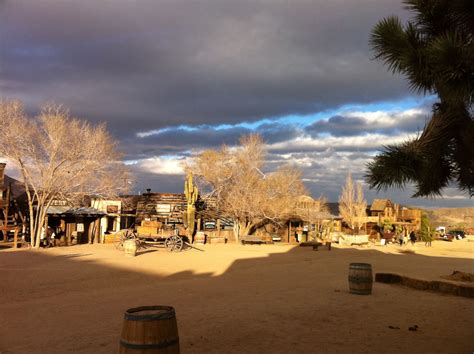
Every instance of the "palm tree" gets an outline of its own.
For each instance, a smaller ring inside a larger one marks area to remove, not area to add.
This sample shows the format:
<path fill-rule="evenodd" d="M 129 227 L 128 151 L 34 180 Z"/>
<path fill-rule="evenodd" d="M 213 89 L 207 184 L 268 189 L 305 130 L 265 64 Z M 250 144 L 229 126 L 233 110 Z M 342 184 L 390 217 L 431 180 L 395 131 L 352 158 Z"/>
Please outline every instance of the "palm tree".
<path fill-rule="evenodd" d="M 454 182 L 459 189 L 468 193 L 471 198 L 474 194 L 474 130 L 473 109 L 474 71 L 474 0 L 405 0 L 405 7 L 414 13 L 413 18 L 405 25 L 395 16 L 382 19 L 372 30 L 370 44 L 375 53 L 375 58 L 382 61 L 394 73 L 402 74 L 408 79 L 410 88 L 418 93 L 438 95 L 438 102 L 433 105 L 431 118 L 417 138 L 405 142 L 401 144 L 388 146 L 368 164 L 366 179 L 371 188 L 381 189 L 391 187 L 403 188 L 407 183 L 414 183 L 416 189 L 414 197 L 440 195 L 443 188 Z"/>

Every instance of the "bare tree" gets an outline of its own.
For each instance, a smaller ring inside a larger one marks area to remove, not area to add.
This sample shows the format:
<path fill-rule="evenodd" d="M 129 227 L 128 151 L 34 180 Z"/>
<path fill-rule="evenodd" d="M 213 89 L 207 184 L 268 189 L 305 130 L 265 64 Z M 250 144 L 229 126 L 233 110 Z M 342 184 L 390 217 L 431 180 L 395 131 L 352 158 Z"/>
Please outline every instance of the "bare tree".
<path fill-rule="evenodd" d="M 94 195 L 115 195 L 126 190 L 130 180 L 129 174 L 120 160 L 120 155 L 117 150 L 117 144 L 107 131 L 104 124 L 94 126 L 84 121 L 70 117 L 69 112 L 59 105 L 49 104 L 43 106 L 39 115 L 33 118 L 27 116 L 20 101 L 0 101 L 0 154 L 6 157 L 18 166 L 25 186 L 28 201 L 31 242 L 33 246 L 39 247 L 41 234 L 48 208 L 55 199 L 66 199 L 82 198 L 85 194 Z"/>
<path fill-rule="evenodd" d="M 206 150 L 196 155 L 187 167 L 200 182 L 211 189 L 209 196 L 215 197 L 219 211 L 224 215 L 234 220 L 234 232 L 238 241 L 239 235 L 251 234 L 258 227 L 270 222 L 278 223 L 291 213 L 298 195 L 304 194 L 305 189 L 301 180 L 301 172 L 295 168 L 288 166 L 282 166 L 273 172 L 266 173 L 262 172 L 266 153 L 262 139 L 257 135 L 249 135 L 241 138 L 239 147 L 231 148 L 224 146 L 219 150 Z"/>
<path fill-rule="evenodd" d="M 357 183 L 356 200 L 354 206 L 355 210 L 354 211 L 355 216 L 355 220 L 354 224 L 358 231 L 364 225 L 367 215 L 366 211 L 367 207 L 367 203 L 364 197 L 362 185 L 361 181 Z"/>
<path fill-rule="evenodd" d="M 342 188 L 342 192 L 339 201 L 339 211 L 342 217 L 347 223 L 351 229 L 357 228 L 357 230 L 363 225 L 366 214 L 366 208 L 367 204 L 364 198 L 363 193 L 362 184 L 358 182 L 355 190 L 354 185 L 350 172 L 347 177 L 345 186 Z"/>

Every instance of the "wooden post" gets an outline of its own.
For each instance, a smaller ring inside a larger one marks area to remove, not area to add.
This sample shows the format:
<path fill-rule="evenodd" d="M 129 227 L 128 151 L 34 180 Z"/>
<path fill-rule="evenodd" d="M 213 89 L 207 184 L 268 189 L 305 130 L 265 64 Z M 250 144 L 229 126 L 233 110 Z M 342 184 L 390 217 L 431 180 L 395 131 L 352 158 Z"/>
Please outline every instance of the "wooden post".
<path fill-rule="evenodd" d="M 64 238 L 65 246 L 69 246 L 70 242 L 70 235 L 69 237 L 70 232 L 69 228 L 70 228 L 68 223 L 65 223 L 65 231 Z"/>
<path fill-rule="evenodd" d="M 95 222 L 89 221 L 87 225 L 87 239 L 89 244 L 90 244 L 94 234 L 95 230 Z M 85 222 L 84 223 L 85 225 Z"/>
<path fill-rule="evenodd" d="M 76 223 L 72 222 L 74 223 L 67 223 L 66 228 L 66 233 L 67 241 L 66 241 L 68 246 L 71 245 L 71 239 L 72 231 L 73 233 L 76 229 Z"/>
<path fill-rule="evenodd" d="M 221 230 L 220 219 L 217 219 L 216 225 L 217 231 L 217 237 L 220 237 L 221 235 Z"/>
<path fill-rule="evenodd" d="M 67 245 L 66 236 L 66 224 L 64 219 L 62 217 L 60 220 L 60 225 L 61 235 L 60 242 L 62 237 L 64 241 L 64 245 Z"/>
<path fill-rule="evenodd" d="M 7 189 L 6 199 L 5 199 L 4 218 L 4 229 L 3 233 L 4 237 L 4 242 L 8 242 L 8 233 L 7 231 L 8 221 L 9 207 L 10 201 L 11 185 L 9 185 Z"/>
<path fill-rule="evenodd" d="M 95 224 L 95 231 L 93 243 L 100 243 L 101 225 L 100 218 L 97 218 L 94 224 Z"/>
<path fill-rule="evenodd" d="M 288 221 L 288 237 L 287 242 L 290 243 L 291 227 L 291 221 L 292 220 Z"/>
<path fill-rule="evenodd" d="M 14 232 L 14 246 L 13 246 L 15 250 L 17 248 L 18 240 L 18 236 L 19 228 L 20 227 L 16 226 Z"/>
<path fill-rule="evenodd" d="M 94 221 L 92 221 L 89 227 L 90 229 L 91 227 L 90 238 L 88 234 L 88 242 L 89 244 L 93 244 L 96 237 L 97 229 L 97 219 L 98 221 L 97 217 Z"/>

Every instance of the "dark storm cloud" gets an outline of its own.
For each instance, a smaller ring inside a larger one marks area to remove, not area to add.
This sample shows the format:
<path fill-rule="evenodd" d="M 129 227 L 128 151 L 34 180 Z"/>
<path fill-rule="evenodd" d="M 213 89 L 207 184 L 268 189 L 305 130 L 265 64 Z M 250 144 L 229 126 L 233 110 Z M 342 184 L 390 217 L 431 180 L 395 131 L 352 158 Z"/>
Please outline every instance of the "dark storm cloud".
<path fill-rule="evenodd" d="M 191 150 L 197 150 L 218 147 L 224 145 L 232 146 L 238 144 L 241 137 L 248 134 L 255 133 L 260 134 L 266 143 L 275 143 L 282 142 L 295 137 L 301 133 L 294 125 L 278 124 L 262 124 L 253 130 L 242 127 L 233 127 L 216 129 L 211 126 L 202 126 L 197 129 L 190 130 L 189 128 L 169 128 L 142 138 L 136 137 L 125 141 L 127 148 L 127 159 L 146 158 L 162 155 L 178 155 L 187 156 Z"/>
<path fill-rule="evenodd" d="M 329 133 L 335 136 L 347 136 L 358 135 L 363 132 L 366 132 L 368 125 L 362 118 L 356 117 L 333 116 L 327 120 L 321 120 L 314 123 L 306 129 L 309 131 L 317 134 L 322 133 Z"/>
<path fill-rule="evenodd" d="M 355 136 L 373 133 L 377 133 L 389 135 L 404 133 L 410 133 L 419 131 L 424 126 L 424 122 L 428 114 L 424 111 L 411 115 L 391 114 L 386 114 L 387 119 L 370 120 L 364 117 L 336 115 L 327 119 L 322 119 L 311 124 L 306 130 L 316 137 L 322 133 L 328 133 L 336 137 L 345 136 Z"/>
<path fill-rule="evenodd" d="M 400 78 L 390 76 L 382 66 L 372 61 L 367 41 L 370 28 L 381 17 L 402 11 L 399 2 L 390 0 L 337 1 L 226 1 L 218 0 L 198 1 L 101 1 L 7 0 L 1 10 L 0 30 L 2 35 L 0 88 L 2 96 L 23 98 L 31 107 L 45 100 L 54 99 L 70 107 L 74 113 L 90 120 L 105 120 L 116 134 L 124 137 L 131 132 L 182 124 L 194 125 L 238 122 L 291 114 L 307 114 L 349 102 L 368 102 L 406 96 L 405 84 Z"/>
<path fill-rule="evenodd" d="M 290 0 L 206 0 L 194 1 L 172 0 L 0 0 L 0 98 L 22 98 L 30 112 L 38 109 L 39 104 L 52 99 L 70 108 L 73 115 L 93 121 L 106 121 L 110 130 L 120 139 L 120 146 L 129 161 L 138 160 L 132 167 L 137 173 L 137 190 L 151 187 L 155 190 L 177 192 L 182 189 L 182 178 L 178 178 L 178 164 L 170 160 L 174 156 L 181 162 L 193 149 L 212 148 L 223 144 L 234 145 L 242 134 L 258 131 L 269 144 L 269 165 L 274 167 L 281 163 L 295 163 L 302 169 L 305 182 L 315 196 L 325 194 L 332 200 L 336 200 L 346 174 L 351 170 L 358 179 L 362 176 L 365 164 L 373 152 L 396 136 L 402 136 L 423 127 L 423 119 L 393 116 L 376 121 L 367 116 L 345 114 L 318 121 L 306 128 L 296 122 L 286 124 L 266 123 L 251 129 L 238 124 L 291 115 L 309 115 L 346 105 L 395 100 L 411 95 L 402 76 L 392 76 L 381 64 L 374 61 L 367 43 L 371 28 L 382 17 L 394 14 L 406 17 L 400 0 Z M 141 139 L 136 133 L 153 132 Z"/>

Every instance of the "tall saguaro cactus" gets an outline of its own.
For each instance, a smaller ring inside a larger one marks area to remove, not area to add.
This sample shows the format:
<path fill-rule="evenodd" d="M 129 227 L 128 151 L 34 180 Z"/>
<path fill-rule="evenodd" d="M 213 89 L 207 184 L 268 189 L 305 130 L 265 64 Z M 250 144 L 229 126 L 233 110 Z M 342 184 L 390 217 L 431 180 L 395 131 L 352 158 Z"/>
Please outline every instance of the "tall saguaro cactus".
<path fill-rule="evenodd" d="M 187 205 L 186 211 L 184 212 L 183 217 L 184 226 L 188 229 L 188 236 L 192 236 L 194 232 L 195 226 L 195 217 L 196 209 L 195 204 L 197 200 L 198 196 L 198 188 L 193 183 L 193 178 L 191 173 L 189 173 L 186 178 L 184 186 L 184 193 L 186 197 Z"/>

